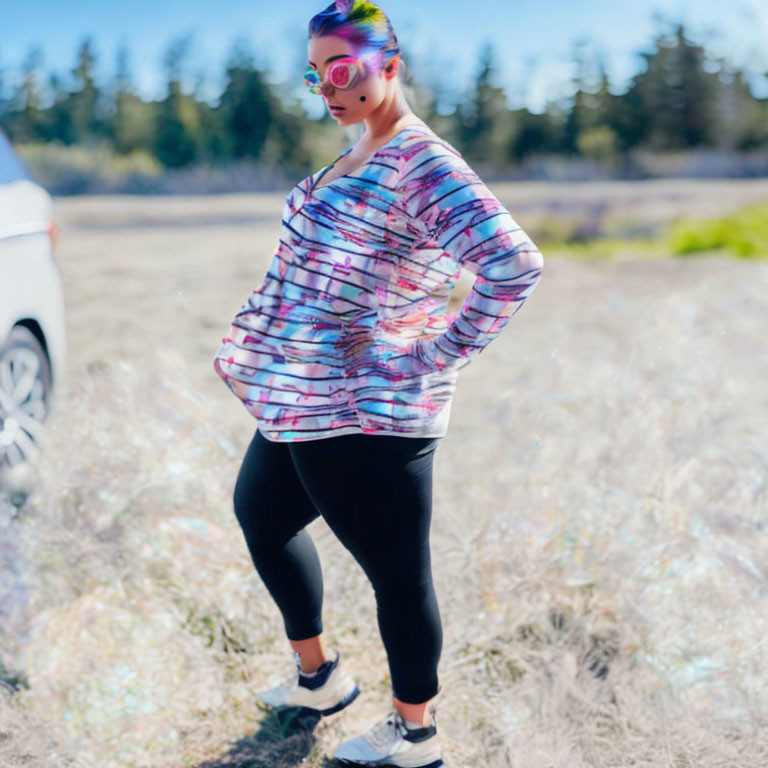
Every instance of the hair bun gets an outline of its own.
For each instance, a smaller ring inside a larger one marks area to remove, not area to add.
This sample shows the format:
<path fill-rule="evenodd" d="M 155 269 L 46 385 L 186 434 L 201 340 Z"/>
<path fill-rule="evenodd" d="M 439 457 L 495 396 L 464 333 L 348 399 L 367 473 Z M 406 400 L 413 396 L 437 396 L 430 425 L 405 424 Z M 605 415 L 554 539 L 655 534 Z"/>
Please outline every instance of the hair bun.
<path fill-rule="evenodd" d="M 354 0 L 336 0 L 335 5 L 338 12 L 345 14 L 349 14 L 354 4 Z"/>

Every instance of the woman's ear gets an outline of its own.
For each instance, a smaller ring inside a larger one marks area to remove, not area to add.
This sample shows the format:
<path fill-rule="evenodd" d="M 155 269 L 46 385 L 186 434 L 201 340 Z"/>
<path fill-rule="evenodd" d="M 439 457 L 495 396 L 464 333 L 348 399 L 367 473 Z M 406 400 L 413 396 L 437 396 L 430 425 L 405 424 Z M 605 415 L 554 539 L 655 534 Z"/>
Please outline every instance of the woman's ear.
<path fill-rule="evenodd" d="M 399 52 L 385 68 L 388 78 L 394 77 L 397 73 L 397 68 L 396 64 L 399 60 L 401 55 Z"/>

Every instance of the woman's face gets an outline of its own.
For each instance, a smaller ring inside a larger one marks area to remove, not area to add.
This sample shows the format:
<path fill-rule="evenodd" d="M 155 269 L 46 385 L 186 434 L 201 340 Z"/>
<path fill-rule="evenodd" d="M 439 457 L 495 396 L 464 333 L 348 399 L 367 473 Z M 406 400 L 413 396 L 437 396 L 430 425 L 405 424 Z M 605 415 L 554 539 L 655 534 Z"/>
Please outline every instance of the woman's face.
<path fill-rule="evenodd" d="M 391 72 L 384 70 L 377 72 L 370 72 L 370 64 L 366 64 L 366 70 L 361 79 L 349 89 L 334 88 L 326 79 L 327 68 L 335 59 L 357 55 L 355 50 L 347 40 L 331 35 L 316 37 L 310 37 L 308 47 L 308 63 L 318 74 L 321 80 L 321 95 L 327 107 L 339 124 L 345 125 L 363 122 L 381 103 L 394 83 L 393 77 L 397 74 L 397 66 L 393 66 Z M 331 106 L 341 106 L 341 110 L 330 109 Z"/>

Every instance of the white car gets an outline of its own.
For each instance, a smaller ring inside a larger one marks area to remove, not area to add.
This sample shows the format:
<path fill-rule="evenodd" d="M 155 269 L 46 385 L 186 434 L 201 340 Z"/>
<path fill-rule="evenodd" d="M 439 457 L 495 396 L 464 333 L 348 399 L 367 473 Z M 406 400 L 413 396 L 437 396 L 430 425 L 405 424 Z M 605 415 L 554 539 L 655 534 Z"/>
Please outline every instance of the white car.
<path fill-rule="evenodd" d="M 0 129 L 0 487 L 17 473 L 16 467 L 28 467 L 38 451 L 37 442 L 46 418 L 63 394 L 66 345 L 64 296 L 60 272 L 54 257 L 58 228 L 52 218 L 52 199 L 48 192 L 36 182 L 14 152 L 5 134 Z"/>

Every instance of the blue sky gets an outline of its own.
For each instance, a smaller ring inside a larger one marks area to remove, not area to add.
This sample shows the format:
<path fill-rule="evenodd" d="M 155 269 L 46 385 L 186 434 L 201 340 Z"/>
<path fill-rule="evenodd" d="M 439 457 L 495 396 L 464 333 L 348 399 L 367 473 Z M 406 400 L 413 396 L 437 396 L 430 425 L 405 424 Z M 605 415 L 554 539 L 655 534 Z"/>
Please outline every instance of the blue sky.
<path fill-rule="evenodd" d="M 568 93 L 574 72 L 574 51 L 579 44 L 588 55 L 600 54 L 616 91 L 622 89 L 639 65 L 638 51 L 648 50 L 654 34 L 665 28 L 663 20 L 684 21 L 689 36 L 715 54 L 753 70 L 755 91 L 761 96 L 768 96 L 768 80 L 757 73 L 768 71 L 768 2 L 764 0 L 604 0 L 539 0 L 536 4 L 498 0 L 453 1 L 380 0 L 391 20 L 415 78 L 436 70 L 460 92 L 470 83 L 482 43 L 493 42 L 497 53 L 498 83 L 506 89 L 510 106 L 523 105 L 540 112 L 548 99 L 560 99 Z M 144 98 L 163 97 L 163 54 L 171 42 L 184 34 L 192 35 L 184 80 L 190 85 L 200 77 L 203 97 L 213 102 L 222 87 L 225 60 L 237 37 L 251 45 L 257 64 L 272 70 L 271 81 L 300 81 L 305 56 L 307 20 L 328 3 L 297 0 L 282 3 L 257 0 L 224 0 L 220 2 L 189 0 L 140 0 L 106 3 L 93 0 L 29 0 L 6 6 L 0 28 L 0 71 L 7 86 L 14 81 L 32 43 L 43 47 L 43 69 L 68 78 L 79 42 L 88 34 L 94 38 L 97 56 L 97 79 L 112 77 L 117 50 L 122 42 L 129 48 L 132 79 Z M 297 87 L 297 94 L 317 117 L 323 112 L 318 100 Z"/>

